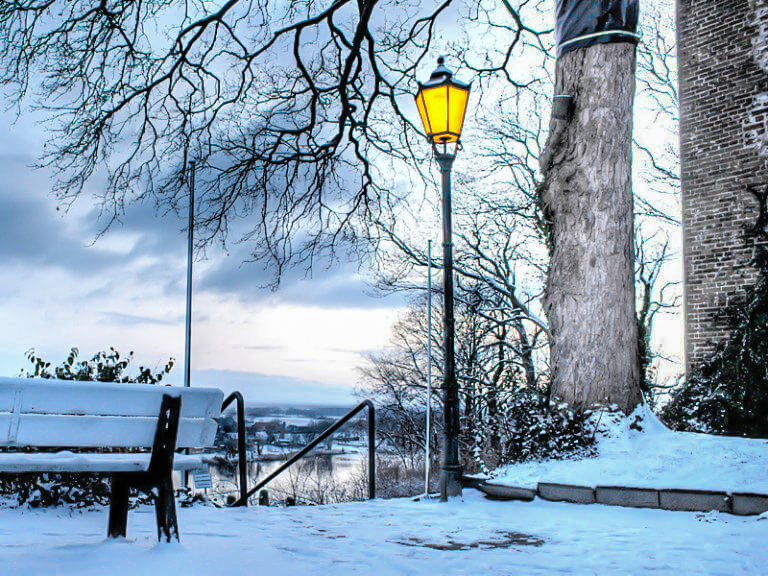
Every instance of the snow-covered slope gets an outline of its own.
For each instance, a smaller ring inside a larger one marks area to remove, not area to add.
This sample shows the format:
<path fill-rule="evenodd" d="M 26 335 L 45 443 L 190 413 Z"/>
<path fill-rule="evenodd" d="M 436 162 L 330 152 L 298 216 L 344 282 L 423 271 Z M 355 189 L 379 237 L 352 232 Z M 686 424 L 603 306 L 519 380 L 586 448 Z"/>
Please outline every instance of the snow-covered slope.
<path fill-rule="evenodd" d="M 643 406 L 626 418 L 610 413 L 594 416 L 599 419 L 597 457 L 572 460 L 533 462 L 513 465 L 496 470 L 490 482 L 497 484 L 529 488 L 536 488 L 537 482 L 550 482 L 586 486 L 607 485 L 664 489 L 680 488 L 768 494 L 768 440 L 761 440 L 690 433 L 674 432 L 666 428 L 647 407 Z"/>

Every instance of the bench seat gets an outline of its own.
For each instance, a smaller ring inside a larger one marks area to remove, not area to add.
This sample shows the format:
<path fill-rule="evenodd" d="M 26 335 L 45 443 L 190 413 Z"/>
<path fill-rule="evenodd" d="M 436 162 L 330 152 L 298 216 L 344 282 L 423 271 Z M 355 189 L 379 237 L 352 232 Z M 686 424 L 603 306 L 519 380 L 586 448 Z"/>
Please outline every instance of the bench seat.
<path fill-rule="evenodd" d="M 7 473 L 69 473 L 84 472 L 99 473 L 144 472 L 148 471 L 151 457 L 151 453 L 75 453 L 67 451 L 53 453 L 0 453 L 0 472 Z M 191 471 L 201 469 L 210 461 L 206 455 L 197 455 L 175 454 L 173 465 L 174 470 L 185 471 Z"/>

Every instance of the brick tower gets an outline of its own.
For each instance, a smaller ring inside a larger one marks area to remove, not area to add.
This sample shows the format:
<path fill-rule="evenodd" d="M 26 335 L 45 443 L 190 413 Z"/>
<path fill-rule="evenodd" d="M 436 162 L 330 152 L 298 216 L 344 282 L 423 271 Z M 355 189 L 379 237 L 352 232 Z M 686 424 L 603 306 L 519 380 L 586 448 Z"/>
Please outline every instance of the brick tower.
<path fill-rule="evenodd" d="M 756 271 L 749 263 L 753 251 L 744 242 L 745 227 L 755 225 L 758 203 L 747 187 L 765 189 L 768 183 L 768 0 L 677 0 L 683 236 L 685 293 L 686 367 L 688 373 L 711 354 L 716 343 L 728 337 L 727 325 L 716 316 L 718 310 L 744 294 L 744 289 L 756 281 Z"/>

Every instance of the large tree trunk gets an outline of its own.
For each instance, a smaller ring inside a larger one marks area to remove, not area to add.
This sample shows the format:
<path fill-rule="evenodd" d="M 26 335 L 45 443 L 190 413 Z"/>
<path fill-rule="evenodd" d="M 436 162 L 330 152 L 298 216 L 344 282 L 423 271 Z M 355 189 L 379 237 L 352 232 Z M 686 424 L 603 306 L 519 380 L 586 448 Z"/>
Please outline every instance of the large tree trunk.
<path fill-rule="evenodd" d="M 632 112 L 635 87 L 635 45 L 628 43 L 597 44 L 561 55 L 557 65 L 555 94 L 570 94 L 575 98 L 572 119 L 566 120 L 552 119 L 548 148 L 542 159 L 542 169 L 545 176 L 541 200 L 551 222 L 552 257 L 545 298 L 551 341 L 552 395 L 579 409 L 616 404 L 627 413 L 641 401 L 634 285 L 633 204 L 631 181 L 631 154 Z"/>

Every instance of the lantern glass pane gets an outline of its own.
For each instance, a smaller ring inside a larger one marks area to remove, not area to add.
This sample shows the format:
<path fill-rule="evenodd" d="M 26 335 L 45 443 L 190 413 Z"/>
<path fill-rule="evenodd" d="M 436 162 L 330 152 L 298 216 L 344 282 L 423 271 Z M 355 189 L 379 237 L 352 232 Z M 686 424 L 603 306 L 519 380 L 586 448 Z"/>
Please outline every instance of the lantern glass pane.
<path fill-rule="evenodd" d="M 422 96 L 428 117 L 430 129 L 428 133 L 433 136 L 448 132 L 448 87 L 444 85 L 433 88 L 426 88 L 422 90 Z"/>
<path fill-rule="evenodd" d="M 421 92 L 417 93 L 416 101 L 417 107 L 422 121 L 425 132 L 429 134 L 432 132 L 427 114 L 424 105 L 424 100 Z"/>
<path fill-rule="evenodd" d="M 457 135 L 461 134 L 469 92 L 468 90 L 458 88 L 454 86 L 449 87 L 450 92 L 449 99 L 450 105 L 448 121 L 449 126 L 448 130 L 452 133 Z"/>

